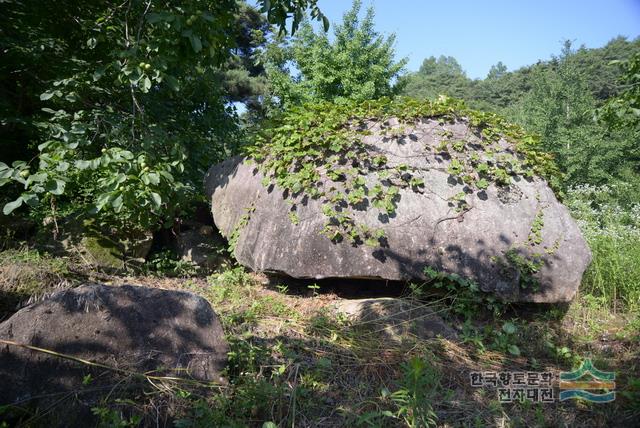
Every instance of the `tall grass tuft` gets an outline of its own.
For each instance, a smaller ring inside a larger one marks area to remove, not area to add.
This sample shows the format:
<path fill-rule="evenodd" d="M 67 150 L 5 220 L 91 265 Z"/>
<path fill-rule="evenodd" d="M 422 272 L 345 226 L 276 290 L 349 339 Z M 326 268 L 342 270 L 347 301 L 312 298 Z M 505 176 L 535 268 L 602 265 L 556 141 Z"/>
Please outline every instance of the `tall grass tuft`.
<path fill-rule="evenodd" d="M 640 312 L 640 202 L 621 205 L 615 202 L 617 195 L 624 191 L 624 183 L 605 186 L 592 186 L 584 185 L 569 189 L 567 202 L 583 233 L 588 242 L 593 254 L 593 261 L 583 278 L 582 293 L 604 298 L 609 306 L 616 311 L 622 304 L 627 311 Z"/>

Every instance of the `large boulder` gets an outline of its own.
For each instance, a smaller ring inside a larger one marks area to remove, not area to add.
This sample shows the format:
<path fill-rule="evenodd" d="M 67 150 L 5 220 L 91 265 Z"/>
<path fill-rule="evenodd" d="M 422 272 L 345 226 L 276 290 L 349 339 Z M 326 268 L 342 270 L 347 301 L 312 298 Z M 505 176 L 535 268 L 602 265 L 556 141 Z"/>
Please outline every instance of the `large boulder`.
<path fill-rule="evenodd" d="M 106 384 L 112 392 L 122 383 L 114 380 L 115 376 L 130 373 L 145 373 L 149 375 L 179 377 L 209 382 L 221 382 L 220 373 L 226 363 L 228 348 L 219 320 L 207 301 L 193 293 L 134 286 L 108 286 L 97 284 L 91 284 L 55 293 L 49 298 L 22 309 L 0 325 L 0 377 L 2 384 L 0 391 L 0 405 L 27 402 L 52 395 L 58 400 L 65 391 L 80 395 L 84 389 L 100 391 L 100 385 Z M 77 358 L 113 368 L 108 370 L 80 362 Z M 87 384 L 85 375 L 96 371 L 91 383 Z M 35 347 L 42 350 L 31 349 L 20 345 Z"/>
<path fill-rule="evenodd" d="M 242 157 L 234 157 L 212 167 L 205 180 L 215 224 L 235 248 L 235 256 L 240 263 L 256 271 L 283 273 L 296 278 L 363 278 L 414 281 L 432 279 L 434 271 L 453 273 L 476 281 L 484 291 L 494 292 L 508 301 L 558 302 L 571 300 L 591 259 L 590 251 L 570 213 L 558 200 L 546 180 L 540 177 L 532 163 L 538 154 L 519 150 L 509 138 L 498 136 L 464 117 L 451 115 L 446 117 L 420 118 L 407 123 L 395 119 L 363 121 L 359 125 L 360 143 L 352 143 L 345 156 L 333 154 L 341 149 L 330 146 L 309 153 L 321 153 L 317 158 L 306 157 L 298 164 L 292 162 L 289 171 L 297 181 L 302 174 L 315 177 L 313 185 L 299 192 L 299 184 L 282 173 L 282 164 L 264 157 L 259 161 Z M 289 151 L 267 146 L 265 150 L 287 158 L 306 147 L 304 143 Z M 344 239 L 359 232 L 365 238 Z M 276 168 L 276 180 L 271 175 L 270 168 Z M 384 198 L 380 196 L 380 188 L 387 189 Z"/>

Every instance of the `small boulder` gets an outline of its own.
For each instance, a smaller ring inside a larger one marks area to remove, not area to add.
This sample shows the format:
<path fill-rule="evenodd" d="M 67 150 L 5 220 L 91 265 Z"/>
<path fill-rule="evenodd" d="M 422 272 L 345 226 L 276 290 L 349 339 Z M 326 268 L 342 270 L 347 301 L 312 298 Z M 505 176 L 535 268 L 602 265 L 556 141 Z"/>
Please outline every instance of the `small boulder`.
<path fill-rule="evenodd" d="M 226 247 L 223 239 L 211 225 L 197 224 L 192 225 L 189 229 L 179 232 L 175 235 L 173 245 L 177 254 L 181 260 L 193 263 L 208 271 L 212 271 L 229 261 L 223 253 L 222 249 Z"/>
<path fill-rule="evenodd" d="M 105 365 L 118 370 L 101 370 L 90 387 L 113 383 L 113 376 L 124 371 L 186 378 L 209 382 L 221 382 L 220 373 L 226 363 L 228 348 L 220 322 L 207 301 L 193 293 L 136 286 L 107 286 L 99 284 L 90 284 L 56 293 L 49 298 L 22 309 L 0 325 L 0 376 L 2 383 L 0 390 L 0 405 L 26 401 L 52 393 L 67 391 L 82 392 L 84 376 L 96 368 L 71 359 L 17 345 L 26 345 Z"/>
<path fill-rule="evenodd" d="M 389 298 L 371 298 L 367 299 L 341 300 L 335 304 L 336 312 L 345 315 L 353 321 L 359 324 L 368 326 L 370 330 L 381 333 L 389 340 L 396 342 L 400 342 L 407 337 L 412 336 L 422 339 L 431 339 L 439 336 L 448 339 L 455 339 L 457 336 L 454 330 L 444 322 L 445 321 L 426 305 L 415 303 L 405 299 Z"/>

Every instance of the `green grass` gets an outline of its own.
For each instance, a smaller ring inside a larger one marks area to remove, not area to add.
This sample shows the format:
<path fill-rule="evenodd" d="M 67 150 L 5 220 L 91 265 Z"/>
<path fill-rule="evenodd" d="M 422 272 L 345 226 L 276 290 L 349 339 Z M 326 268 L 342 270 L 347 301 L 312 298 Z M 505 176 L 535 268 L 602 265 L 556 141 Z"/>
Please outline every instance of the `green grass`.
<path fill-rule="evenodd" d="M 615 309 L 619 301 L 632 312 L 640 312 L 640 239 L 636 236 L 615 236 L 597 235 L 590 238 L 589 242 L 593 255 L 593 260 L 583 279 L 582 288 L 583 293 L 598 297 L 602 297 Z"/>
<path fill-rule="evenodd" d="M 592 186 L 584 185 L 570 189 L 566 202 L 577 221 L 592 251 L 593 259 L 583 278 L 581 290 L 582 295 L 603 299 L 604 304 L 615 311 L 623 308 L 637 314 L 640 310 L 640 202 L 619 202 L 627 199 L 638 200 L 637 194 L 632 196 L 633 190 L 625 182 L 604 186 Z"/>
<path fill-rule="evenodd" d="M 170 287 L 192 291 L 208 299 L 221 319 L 230 347 L 226 372 L 227 385 L 216 388 L 176 381 L 140 385 L 138 390 L 114 389 L 92 408 L 101 426 L 131 426 L 151 424 L 156 418 L 150 409 L 159 408 L 179 427 L 228 426 L 232 427 L 339 426 L 358 427 L 491 426 L 499 423 L 507 427 L 530 426 L 559 426 L 569 419 L 580 423 L 598 418 L 602 425 L 633 419 L 633 406 L 638 396 L 637 338 L 623 330 L 626 324 L 622 318 L 605 309 L 605 299 L 581 295 L 568 312 L 546 310 L 535 317 L 524 314 L 482 317 L 477 313 L 465 322 L 457 342 L 440 339 L 425 340 L 409 335 L 400 342 L 389 341 L 379 326 L 341 316 L 331 309 L 336 297 L 311 290 L 307 295 L 287 294 L 284 286 L 277 290 L 264 287 L 242 268 L 233 268 L 207 278 L 167 279 Z M 495 390 L 470 388 L 468 372 L 479 370 L 506 371 L 569 370 L 586 356 L 591 356 L 600 368 L 616 370 L 620 374 L 619 397 L 614 406 L 590 407 L 573 403 L 557 403 L 541 407 L 527 402 L 508 404 L 497 402 Z M 599 338 L 604 333 L 615 340 L 618 351 L 614 354 L 598 349 Z M 27 254 L 3 254 L 6 260 L 45 261 L 47 256 Z M 27 421 L 42 417 L 36 408 L 33 415 L 15 416 Z M 461 321 L 453 308 L 448 308 L 450 322 Z M 64 418 L 63 406 L 58 409 Z"/>
<path fill-rule="evenodd" d="M 26 249 L 8 250 L 0 252 L 0 320 L 14 312 L 20 304 L 40 297 L 45 294 L 70 285 L 69 260 L 64 258 L 54 258 L 46 253 L 24 248 Z"/>
<path fill-rule="evenodd" d="M 200 273 L 198 265 L 192 262 L 179 259 L 176 254 L 169 250 L 165 250 L 151 255 L 145 263 L 141 267 L 141 273 L 148 275 L 152 275 L 162 277 L 180 277 L 184 278 L 194 276 Z"/>

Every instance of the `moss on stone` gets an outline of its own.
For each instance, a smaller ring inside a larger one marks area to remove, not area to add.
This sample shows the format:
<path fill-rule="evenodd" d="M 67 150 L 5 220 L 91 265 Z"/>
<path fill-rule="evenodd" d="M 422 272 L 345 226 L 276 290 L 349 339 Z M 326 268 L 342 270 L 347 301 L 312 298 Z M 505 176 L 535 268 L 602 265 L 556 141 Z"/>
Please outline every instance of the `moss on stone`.
<path fill-rule="evenodd" d="M 117 269 L 124 269 L 124 255 L 122 250 L 116 242 L 106 237 L 91 233 L 83 237 L 81 241 L 81 247 L 85 250 L 87 255 L 91 258 L 91 263 L 101 267 Z"/>

